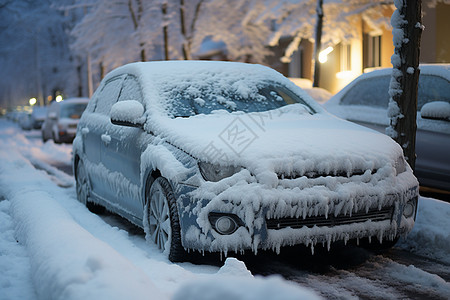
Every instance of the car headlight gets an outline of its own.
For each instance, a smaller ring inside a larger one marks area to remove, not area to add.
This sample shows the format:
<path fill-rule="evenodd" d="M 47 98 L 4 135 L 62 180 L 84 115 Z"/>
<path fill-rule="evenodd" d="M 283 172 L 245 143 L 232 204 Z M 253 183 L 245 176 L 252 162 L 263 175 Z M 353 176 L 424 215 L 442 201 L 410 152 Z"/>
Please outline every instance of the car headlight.
<path fill-rule="evenodd" d="M 395 162 L 394 166 L 396 171 L 396 175 L 397 175 L 406 171 L 406 162 L 403 156 L 400 156 Z"/>
<path fill-rule="evenodd" d="M 208 181 L 216 182 L 228 177 L 229 177 L 238 172 L 241 170 L 241 167 L 229 166 L 223 166 L 204 162 L 200 162 L 198 163 L 200 171 L 204 179 Z"/>

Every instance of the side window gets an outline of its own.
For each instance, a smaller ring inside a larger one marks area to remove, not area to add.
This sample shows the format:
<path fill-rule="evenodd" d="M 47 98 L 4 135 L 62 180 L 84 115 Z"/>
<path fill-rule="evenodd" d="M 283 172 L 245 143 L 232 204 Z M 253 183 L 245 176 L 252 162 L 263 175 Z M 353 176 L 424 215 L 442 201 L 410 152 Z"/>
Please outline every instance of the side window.
<path fill-rule="evenodd" d="M 447 80 L 441 77 L 433 75 L 420 75 L 419 79 L 418 88 L 418 110 L 420 110 L 424 104 L 434 101 L 441 101 L 450 102 L 450 82 Z"/>
<path fill-rule="evenodd" d="M 378 77 L 368 78 L 360 81 L 353 86 L 341 99 L 341 104 L 348 105 L 363 105 L 375 107 L 387 108 L 388 106 L 390 96 L 388 92 L 389 88 L 390 80 L 390 76 L 380 76 Z"/>
<path fill-rule="evenodd" d="M 104 114 L 109 114 L 110 110 L 112 106 L 117 100 L 119 96 L 122 85 L 123 80 L 123 76 L 119 76 L 112 79 L 108 81 L 97 96 L 96 106 L 93 112 Z"/>
<path fill-rule="evenodd" d="M 134 76 L 129 76 L 126 77 L 126 78 L 119 96 L 119 100 L 117 101 L 130 100 L 134 100 L 138 101 L 142 103 L 142 92 L 139 84 L 137 80 Z"/>

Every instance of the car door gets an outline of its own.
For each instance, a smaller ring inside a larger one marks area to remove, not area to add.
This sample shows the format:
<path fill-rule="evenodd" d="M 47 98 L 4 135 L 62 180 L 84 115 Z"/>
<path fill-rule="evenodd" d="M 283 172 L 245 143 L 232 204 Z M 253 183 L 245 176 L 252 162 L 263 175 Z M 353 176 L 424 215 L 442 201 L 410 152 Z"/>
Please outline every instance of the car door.
<path fill-rule="evenodd" d="M 109 113 L 111 107 L 117 100 L 121 89 L 124 76 L 117 76 L 107 81 L 93 100 L 95 104 L 92 114 L 82 122 L 80 130 L 81 130 L 84 148 L 84 152 L 86 156 L 87 160 L 86 164 L 88 168 L 92 191 L 94 195 L 110 202 L 112 192 L 107 179 L 109 175 L 101 162 L 101 147 L 104 142 L 102 138 L 108 131 L 110 126 Z"/>
<path fill-rule="evenodd" d="M 108 177 L 109 185 L 116 187 L 115 192 L 111 197 L 120 208 L 131 217 L 141 217 L 143 208 L 140 185 L 140 172 L 141 156 L 145 143 L 143 142 L 146 138 L 147 134 L 144 130 L 140 128 L 115 125 L 111 123 L 110 129 L 107 133 L 102 144 L 101 157 L 102 163 L 112 175 Z M 136 77 L 128 75 L 124 80 L 118 101 L 130 100 L 134 100 L 138 101 L 144 105 L 141 88 Z"/>

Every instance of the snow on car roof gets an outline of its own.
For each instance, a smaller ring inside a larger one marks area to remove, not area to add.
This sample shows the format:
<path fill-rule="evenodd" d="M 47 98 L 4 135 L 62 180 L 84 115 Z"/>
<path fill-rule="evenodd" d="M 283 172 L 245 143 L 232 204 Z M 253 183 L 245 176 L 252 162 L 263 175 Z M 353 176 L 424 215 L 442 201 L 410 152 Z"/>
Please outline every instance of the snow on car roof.
<path fill-rule="evenodd" d="M 155 109 L 158 102 L 167 104 L 169 100 L 167 92 L 176 89 L 185 91 L 187 90 L 193 94 L 207 87 L 212 91 L 232 89 L 245 98 L 250 96 L 257 91 L 257 89 L 263 83 L 271 82 L 285 86 L 307 101 L 316 112 L 324 110 L 312 100 L 309 95 L 294 84 L 278 72 L 268 67 L 260 65 L 234 62 L 212 61 L 162 61 L 160 62 L 142 62 L 132 63 L 118 68 L 109 73 L 106 78 L 110 78 L 124 73 L 133 75 L 140 79 L 140 83 L 145 83 L 142 88 L 148 105 Z"/>

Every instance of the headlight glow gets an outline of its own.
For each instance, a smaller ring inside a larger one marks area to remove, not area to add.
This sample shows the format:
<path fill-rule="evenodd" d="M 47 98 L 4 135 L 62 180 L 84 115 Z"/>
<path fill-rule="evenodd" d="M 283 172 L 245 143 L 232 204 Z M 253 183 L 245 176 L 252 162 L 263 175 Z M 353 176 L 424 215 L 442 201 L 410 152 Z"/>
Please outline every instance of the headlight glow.
<path fill-rule="evenodd" d="M 203 162 L 199 162 L 198 165 L 201 173 L 204 179 L 208 181 L 216 182 L 228 177 L 229 177 L 238 172 L 241 170 L 241 167 L 229 166 L 220 166 L 220 165 Z"/>

